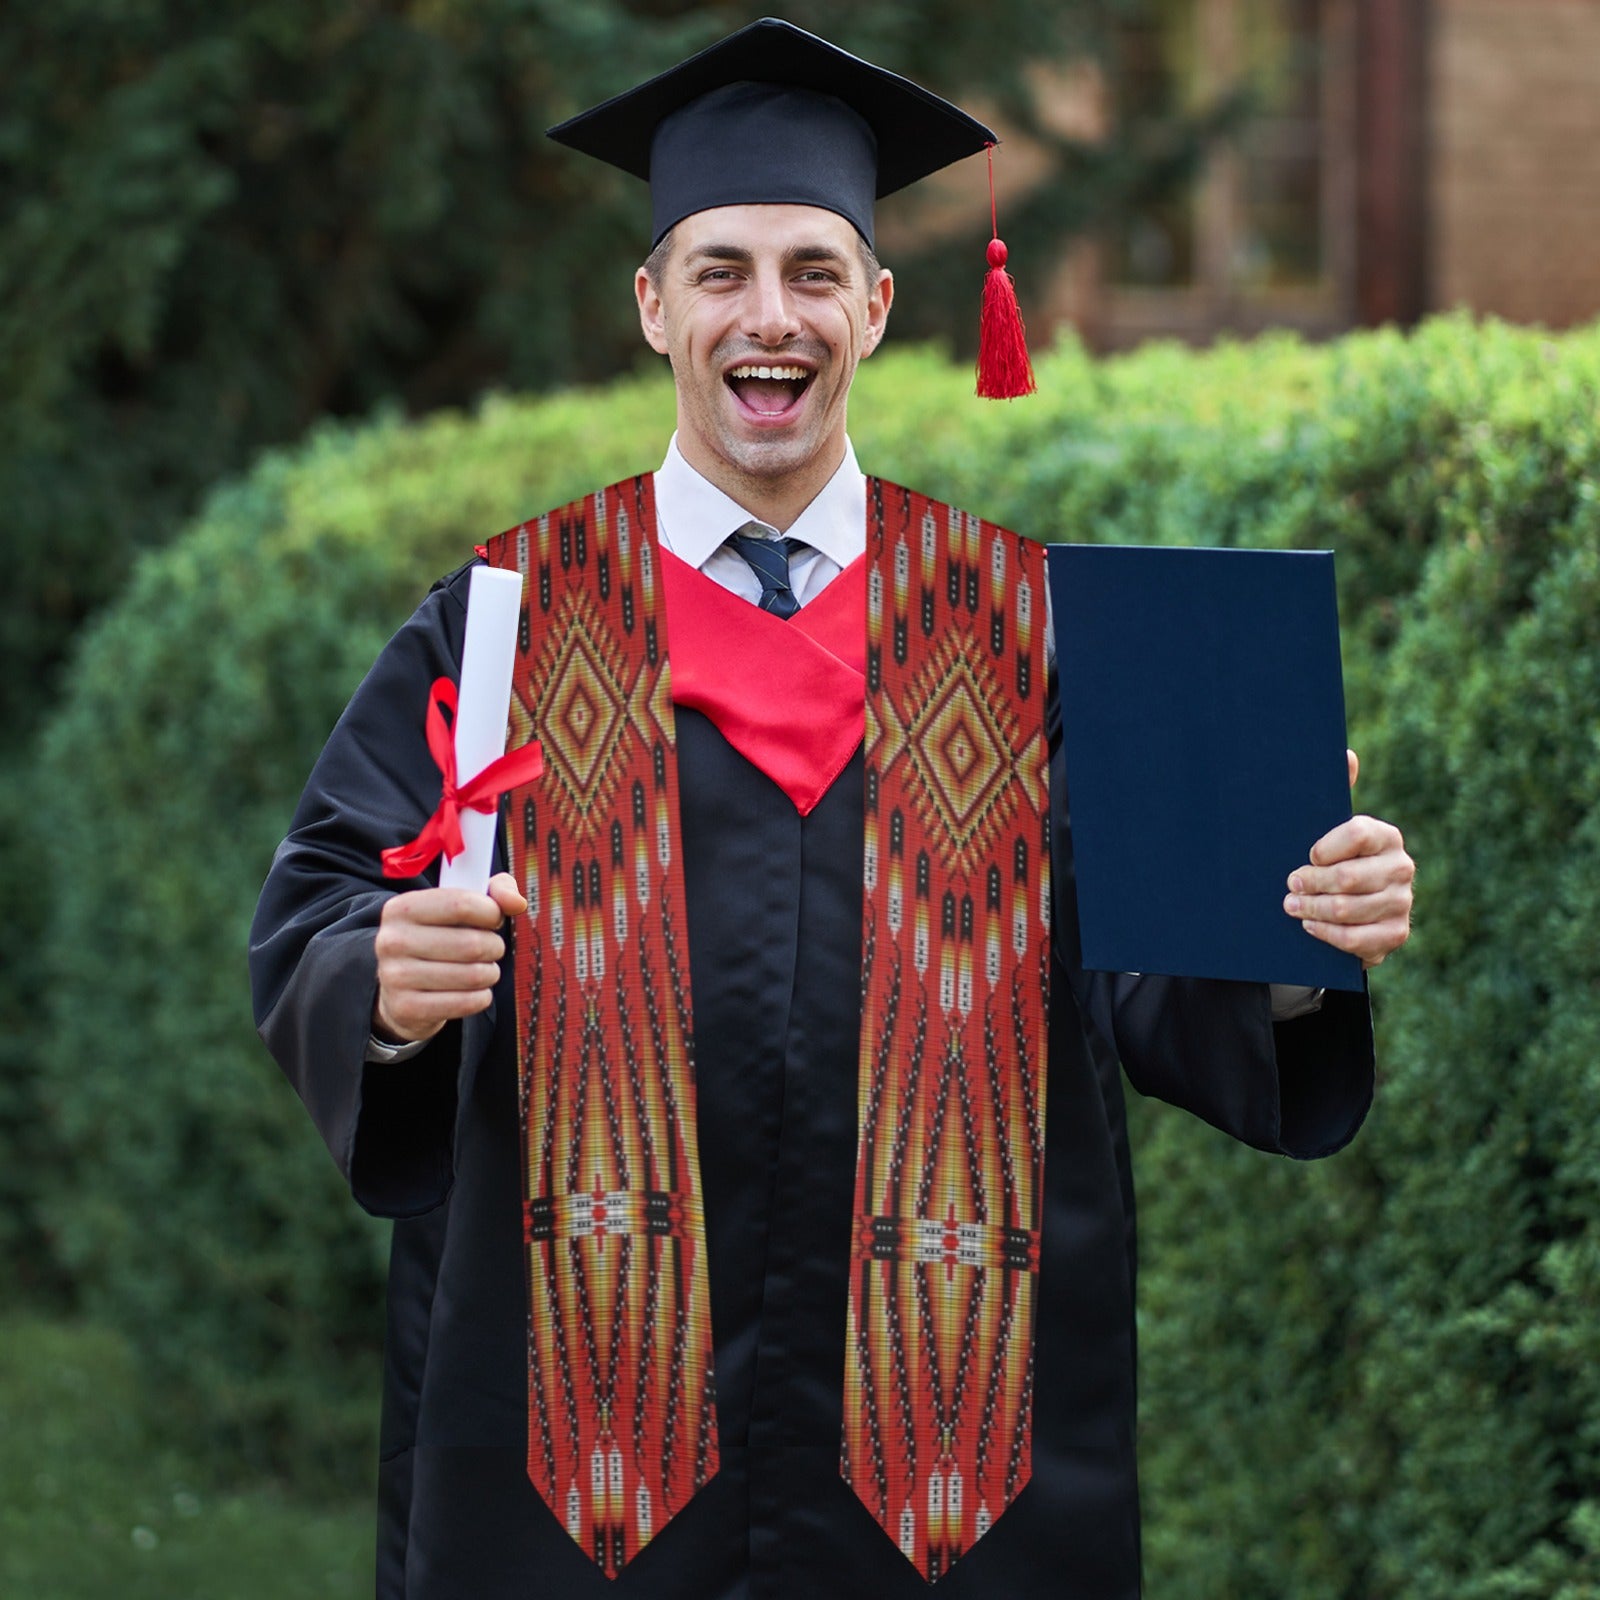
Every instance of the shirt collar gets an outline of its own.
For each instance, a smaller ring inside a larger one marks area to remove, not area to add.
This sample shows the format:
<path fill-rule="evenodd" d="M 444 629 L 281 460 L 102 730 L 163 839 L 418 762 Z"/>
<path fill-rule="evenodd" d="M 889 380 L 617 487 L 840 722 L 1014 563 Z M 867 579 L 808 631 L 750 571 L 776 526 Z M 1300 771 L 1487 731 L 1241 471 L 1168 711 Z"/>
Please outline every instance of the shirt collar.
<path fill-rule="evenodd" d="M 756 518 L 687 463 L 679 450 L 675 432 L 654 482 L 658 535 L 664 547 L 693 567 L 702 567 L 734 531 Z M 843 569 L 865 551 L 866 486 L 848 438 L 844 458 L 836 472 L 785 533 L 820 551 Z"/>

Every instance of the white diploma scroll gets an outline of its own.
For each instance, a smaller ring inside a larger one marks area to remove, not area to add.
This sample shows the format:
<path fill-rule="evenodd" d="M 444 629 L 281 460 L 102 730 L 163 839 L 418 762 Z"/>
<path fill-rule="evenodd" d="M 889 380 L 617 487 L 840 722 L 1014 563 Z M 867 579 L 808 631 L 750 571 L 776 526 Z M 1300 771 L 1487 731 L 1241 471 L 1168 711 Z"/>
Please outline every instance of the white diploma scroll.
<path fill-rule="evenodd" d="M 504 753 L 523 584 L 522 573 L 481 565 L 471 571 L 457 716 L 454 731 L 458 784 L 464 785 Z M 464 808 L 459 815 L 465 848 L 452 860 L 441 860 L 440 885 L 486 892 L 491 870 L 497 815 Z"/>

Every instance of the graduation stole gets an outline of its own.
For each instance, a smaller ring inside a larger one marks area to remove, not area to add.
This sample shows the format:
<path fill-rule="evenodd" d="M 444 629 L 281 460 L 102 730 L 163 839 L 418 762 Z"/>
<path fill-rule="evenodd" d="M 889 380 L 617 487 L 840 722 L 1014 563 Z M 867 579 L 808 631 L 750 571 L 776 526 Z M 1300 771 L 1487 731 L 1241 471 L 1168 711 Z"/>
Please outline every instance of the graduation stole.
<path fill-rule="evenodd" d="M 858 1142 L 841 1446 L 841 1474 L 923 1577 L 936 1579 L 990 1527 L 1030 1476 L 1034 1324 L 1042 1201 L 1045 1031 L 1050 916 L 1042 550 L 996 527 L 883 481 L 869 478 L 866 555 L 788 622 L 758 611 L 657 548 L 652 479 L 643 475 L 593 494 L 491 540 L 489 560 L 527 575 L 512 702 L 513 744 L 540 738 L 545 775 L 511 796 L 509 855 L 531 904 L 513 942 L 529 1296 L 529 1475 L 551 1510 L 603 1571 L 614 1577 L 718 1469 L 714 1376 L 696 1124 L 691 1000 L 672 705 L 695 705 L 808 812 L 865 739 L 863 973 Z M 749 698 L 727 665 L 727 631 L 783 629 L 784 692 Z M 668 668 L 666 610 L 684 623 Z"/>

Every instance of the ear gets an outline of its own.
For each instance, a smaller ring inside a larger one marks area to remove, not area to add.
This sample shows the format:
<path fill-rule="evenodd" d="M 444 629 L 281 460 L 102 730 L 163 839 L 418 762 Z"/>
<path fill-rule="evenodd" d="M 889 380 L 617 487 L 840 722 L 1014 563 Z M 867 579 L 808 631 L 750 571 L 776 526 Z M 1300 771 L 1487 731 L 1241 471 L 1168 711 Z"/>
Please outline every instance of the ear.
<path fill-rule="evenodd" d="M 661 296 L 652 283 L 648 273 L 642 265 L 636 272 L 635 289 L 642 331 L 646 341 L 655 352 L 662 355 L 669 354 L 665 330 L 665 315 Z"/>
<path fill-rule="evenodd" d="M 861 355 L 863 359 L 871 354 L 882 340 L 894 293 L 894 283 L 892 273 L 886 269 L 881 269 L 876 283 L 869 292 L 867 323 L 863 338 Z"/>

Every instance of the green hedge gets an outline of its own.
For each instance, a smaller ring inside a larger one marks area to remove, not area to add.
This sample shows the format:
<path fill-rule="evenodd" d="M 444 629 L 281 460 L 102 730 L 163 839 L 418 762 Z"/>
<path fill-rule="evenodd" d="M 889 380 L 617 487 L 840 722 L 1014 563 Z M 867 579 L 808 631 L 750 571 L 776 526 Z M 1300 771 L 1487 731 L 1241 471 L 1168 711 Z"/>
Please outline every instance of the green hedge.
<path fill-rule="evenodd" d="M 246 1462 L 348 1478 L 364 1474 L 374 1424 L 386 1232 L 358 1216 L 299 1106 L 253 1034 L 244 953 L 255 899 L 300 787 L 344 700 L 432 576 L 470 556 L 472 544 L 541 500 L 638 467 L 637 444 L 670 421 L 670 395 L 639 383 L 601 395 L 528 406 L 488 405 L 479 418 L 319 433 L 297 454 L 267 457 L 246 481 L 218 493 L 188 535 L 147 561 L 81 652 L 68 698 L 47 732 L 43 780 L 59 797 L 49 837 L 52 895 L 44 1097 L 60 1155 L 42 1210 L 61 1265 L 77 1284 L 85 1309 L 127 1330 L 180 1411 Z"/>
<path fill-rule="evenodd" d="M 1304 527 L 1340 548 L 1354 739 L 1365 758 L 1364 802 L 1402 821 L 1420 865 L 1416 938 L 1376 979 L 1382 1076 L 1378 1109 L 1348 1155 L 1304 1172 L 1254 1160 L 1171 1115 L 1143 1118 L 1145 1411 L 1152 1593 L 1242 1596 L 1573 1599 L 1600 1593 L 1600 1256 L 1592 1223 L 1600 1208 L 1600 440 L 1600 341 L 1592 331 L 1564 339 L 1445 322 L 1410 343 L 1357 339 L 1325 356 L 1335 389 L 1321 445 L 1284 457 L 1283 499 L 1304 504 Z M 1242 522 L 1241 539 L 1277 535 L 1273 507 Z"/>
<path fill-rule="evenodd" d="M 1337 548 L 1353 741 L 1363 754 L 1362 804 L 1399 820 L 1421 865 L 1417 937 L 1375 980 L 1383 1080 L 1370 1126 L 1347 1154 L 1309 1169 L 1256 1157 L 1163 1107 L 1135 1107 L 1143 1247 L 1141 1338 L 1149 1591 L 1155 1600 L 1427 1600 L 1600 1595 L 1600 1260 L 1590 1222 L 1600 1181 L 1600 910 L 1600 330 L 1559 337 L 1442 319 L 1407 339 L 1383 332 L 1315 349 L 1281 338 L 1199 354 L 1162 346 L 1102 364 L 1067 346 L 1040 361 L 1041 396 L 1005 407 L 970 400 L 970 376 L 928 351 L 887 353 L 861 370 L 853 429 L 863 463 L 1030 533 L 1075 539 Z M 656 459 L 671 407 L 662 381 L 633 381 L 602 394 L 490 404 L 478 418 L 327 432 L 216 497 L 185 540 L 152 560 L 82 653 L 72 697 L 51 728 L 45 792 L 55 796 L 46 1091 L 59 1172 L 47 1209 L 63 1267 L 225 1435 L 283 1459 L 359 1473 L 375 1382 L 380 1241 L 347 1204 L 316 1138 L 250 1034 L 241 953 L 253 897 L 306 769 L 352 683 L 419 591 L 487 531 Z"/>

